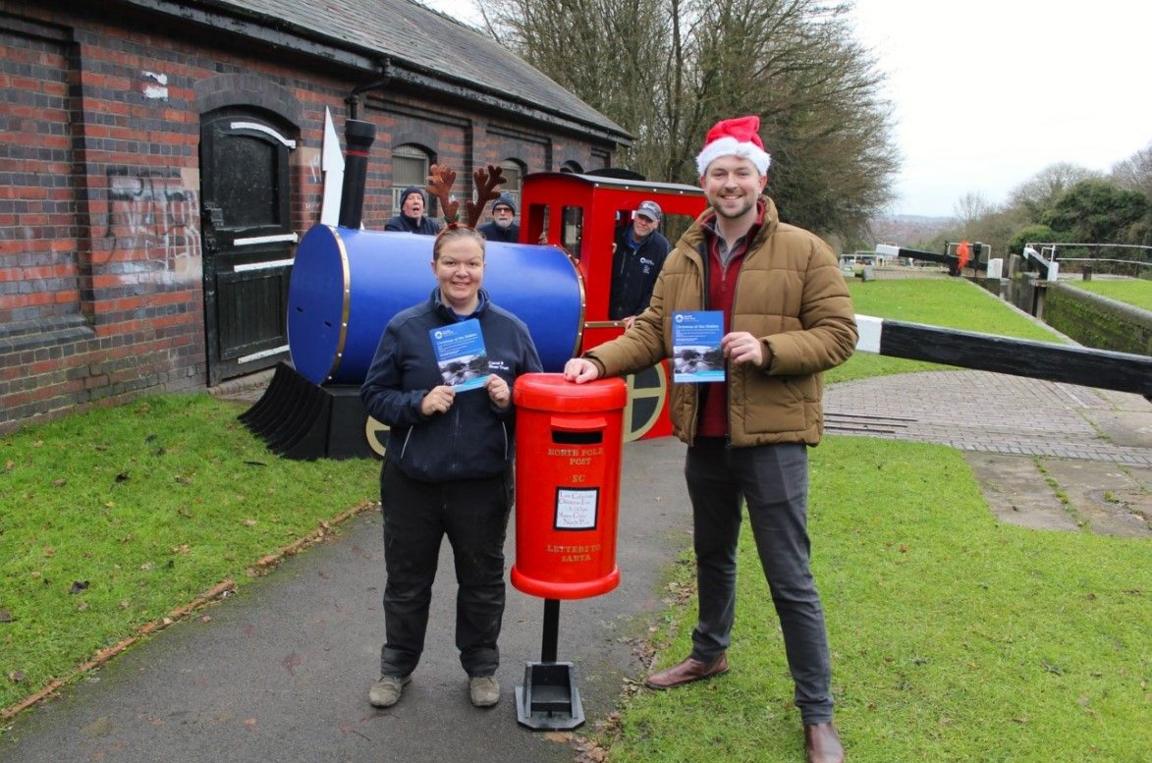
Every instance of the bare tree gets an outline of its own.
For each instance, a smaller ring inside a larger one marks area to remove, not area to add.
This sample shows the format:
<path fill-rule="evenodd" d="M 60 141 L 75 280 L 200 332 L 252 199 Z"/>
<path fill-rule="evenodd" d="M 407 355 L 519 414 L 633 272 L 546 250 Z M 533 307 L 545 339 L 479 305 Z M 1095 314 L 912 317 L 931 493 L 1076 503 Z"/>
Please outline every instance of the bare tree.
<path fill-rule="evenodd" d="M 1018 211 L 1025 221 L 1038 221 L 1043 212 L 1053 207 L 1062 194 L 1081 181 L 1100 177 L 1100 173 L 1081 166 L 1065 162 L 1059 162 L 1046 167 L 1031 178 L 1015 188 L 1010 194 L 1008 205 Z"/>
<path fill-rule="evenodd" d="M 1124 189 L 1143 193 L 1147 198 L 1152 199 L 1152 142 L 1146 147 L 1136 152 L 1128 158 L 1115 164 L 1111 170 L 1111 178 L 1114 183 Z"/>
<path fill-rule="evenodd" d="M 990 215 L 994 210 L 993 205 L 989 203 L 983 195 L 978 192 L 970 191 L 959 198 L 954 206 L 954 211 L 960 223 L 962 230 L 966 230 L 983 217 Z"/>
<path fill-rule="evenodd" d="M 693 161 L 708 127 L 718 119 L 743 114 L 760 114 L 767 148 L 773 156 L 770 190 L 786 219 L 822 232 L 852 235 L 864 230 L 870 217 L 891 199 L 890 179 L 898 164 L 887 123 L 890 107 L 878 94 L 883 80 L 868 52 L 855 41 L 848 23 L 849 4 L 816 0 L 478 0 L 490 33 L 528 61 L 633 133 L 636 142 L 621 159 L 653 179 L 695 182 L 697 173 Z"/>

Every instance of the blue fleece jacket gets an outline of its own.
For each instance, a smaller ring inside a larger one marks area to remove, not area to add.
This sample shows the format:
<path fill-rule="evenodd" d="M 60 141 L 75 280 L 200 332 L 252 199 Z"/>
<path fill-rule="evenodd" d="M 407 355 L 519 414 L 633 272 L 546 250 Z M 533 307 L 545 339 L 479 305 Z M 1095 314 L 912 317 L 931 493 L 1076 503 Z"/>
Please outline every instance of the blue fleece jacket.
<path fill-rule="evenodd" d="M 472 316 L 458 316 L 441 301 L 438 286 L 425 302 L 397 313 L 386 327 L 361 390 L 361 397 L 370 415 L 390 427 L 386 457 L 412 479 L 430 482 L 497 476 L 507 468 L 513 458 L 513 407 L 502 411 L 492 404 L 485 388 L 458 392 L 448 412 L 425 417 L 420 411 L 421 400 L 433 387 L 443 384 L 429 330 L 471 317 L 479 319 L 489 363 L 489 372 L 502 376 L 512 388 L 516 378 L 524 373 L 542 371 L 541 362 L 527 328 L 519 318 L 492 303 L 484 290 L 479 291 L 480 303 Z"/>

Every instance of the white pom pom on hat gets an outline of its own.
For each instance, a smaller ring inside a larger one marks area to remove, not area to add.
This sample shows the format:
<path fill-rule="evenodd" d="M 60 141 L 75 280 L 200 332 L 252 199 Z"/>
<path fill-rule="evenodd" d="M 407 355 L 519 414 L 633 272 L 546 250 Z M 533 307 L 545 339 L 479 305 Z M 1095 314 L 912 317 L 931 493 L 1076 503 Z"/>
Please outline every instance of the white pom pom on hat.
<path fill-rule="evenodd" d="M 749 159 L 757 168 L 760 174 L 765 175 L 772 159 L 764 149 L 763 143 L 759 135 L 760 120 L 758 116 L 752 115 L 723 120 L 715 124 L 707 134 L 704 147 L 696 159 L 699 176 L 704 176 L 710 163 L 721 156 L 733 155 Z"/>

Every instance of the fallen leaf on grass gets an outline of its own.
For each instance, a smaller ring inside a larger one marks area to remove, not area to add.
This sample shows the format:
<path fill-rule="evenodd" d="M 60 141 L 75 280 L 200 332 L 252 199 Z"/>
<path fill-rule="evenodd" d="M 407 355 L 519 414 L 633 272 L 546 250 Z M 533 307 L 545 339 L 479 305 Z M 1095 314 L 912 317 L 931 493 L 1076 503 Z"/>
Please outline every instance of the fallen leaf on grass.
<path fill-rule="evenodd" d="M 52 547 L 43 547 L 43 555 L 46 557 L 51 557 L 55 555 L 55 549 Z"/>
<path fill-rule="evenodd" d="M 86 611 L 89 607 L 89 603 L 85 601 L 78 602 L 77 609 L 79 611 Z"/>
<path fill-rule="evenodd" d="M 67 480 L 64 478 L 60 478 L 53 480 L 52 485 L 55 487 L 62 487 L 67 484 Z"/>
<path fill-rule="evenodd" d="M 256 525 L 257 521 L 253 519 L 249 518 L 250 519 L 245 519 L 241 522 L 246 526 L 251 527 Z"/>
<path fill-rule="evenodd" d="M 190 552 L 190 548 L 189 544 L 180 544 L 180 545 L 172 547 L 172 552 L 178 554 L 187 554 Z"/>
<path fill-rule="evenodd" d="M 11 682 L 15 683 L 19 683 L 23 681 L 26 676 L 24 672 L 19 670 L 15 670 L 8 673 L 8 677 Z"/>
<path fill-rule="evenodd" d="M 0 610 L 0 623 L 10 623 L 14 621 L 11 612 L 8 610 Z"/>
<path fill-rule="evenodd" d="M 76 594 L 80 592 L 89 588 L 89 581 L 75 581 L 73 582 L 69 591 L 70 594 Z"/>
<path fill-rule="evenodd" d="M 155 565 L 151 562 L 146 562 L 141 564 L 139 569 L 143 571 L 151 571 Z"/>
<path fill-rule="evenodd" d="M 5 463 L 5 473 L 13 470 L 15 466 L 15 462 L 11 460 L 7 460 Z"/>
<path fill-rule="evenodd" d="M 120 609 L 128 609 L 130 606 L 130 601 L 126 599 L 119 601 L 118 605 Z"/>
<path fill-rule="evenodd" d="M 183 475 L 176 475 L 174 478 L 177 483 L 186 485 L 191 484 L 191 478 Z"/>

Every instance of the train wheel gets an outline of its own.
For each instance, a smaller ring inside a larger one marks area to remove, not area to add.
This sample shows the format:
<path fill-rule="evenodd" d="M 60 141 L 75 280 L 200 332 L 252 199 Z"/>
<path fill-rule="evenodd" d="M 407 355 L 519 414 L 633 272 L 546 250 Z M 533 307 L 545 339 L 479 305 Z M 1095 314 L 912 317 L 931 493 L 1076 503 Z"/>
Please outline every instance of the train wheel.
<path fill-rule="evenodd" d="M 388 430 L 388 426 L 375 419 L 371 416 L 366 416 L 365 437 L 370 447 L 375 454 L 381 458 L 385 458 L 386 448 L 386 439 L 384 435 Z"/>
<path fill-rule="evenodd" d="M 668 378 L 665 363 L 661 362 L 650 368 L 635 374 L 627 375 L 626 380 L 628 391 L 628 402 L 625 409 L 624 418 L 626 430 L 624 441 L 631 442 L 640 439 L 657 423 L 664 408 L 668 390 Z"/>

